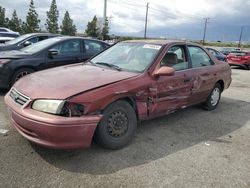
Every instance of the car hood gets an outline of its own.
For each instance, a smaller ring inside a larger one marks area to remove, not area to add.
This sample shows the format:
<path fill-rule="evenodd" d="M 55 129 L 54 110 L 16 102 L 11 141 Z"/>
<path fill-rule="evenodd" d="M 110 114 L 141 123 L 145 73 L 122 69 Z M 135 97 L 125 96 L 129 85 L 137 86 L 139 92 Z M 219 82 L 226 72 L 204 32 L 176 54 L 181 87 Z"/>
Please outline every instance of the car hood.
<path fill-rule="evenodd" d="M 10 51 L 3 51 L 1 52 L 0 50 L 0 59 L 18 59 L 27 57 L 31 55 L 30 53 L 26 53 L 18 50 L 12 50 Z"/>
<path fill-rule="evenodd" d="M 103 86 L 110 84 L 133 77 L 137 76 L 139 73 L 134 73 L 103 68 L 95 66 L 90 65 L 76 64 L 77 65 L 66 66 L 50 69 L 43 71 L 37 72 L 30 75 L 26 76 L 18 81 L 13 87 L 23 94 L 33 99 L 43 98 L 52 99 L 65 99 L 71 96 L 97 88 Z"/>

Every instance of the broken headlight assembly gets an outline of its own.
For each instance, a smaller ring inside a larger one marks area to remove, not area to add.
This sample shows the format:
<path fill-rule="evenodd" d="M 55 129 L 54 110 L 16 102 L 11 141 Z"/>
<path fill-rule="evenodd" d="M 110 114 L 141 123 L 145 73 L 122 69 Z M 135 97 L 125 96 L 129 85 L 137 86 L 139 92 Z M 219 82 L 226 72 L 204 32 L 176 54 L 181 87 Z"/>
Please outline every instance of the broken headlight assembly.
<path fill-rule="evenodd" d="M 78 117 L 83 115 L 84 113 L 84 106 L 80 104 L 72 103 L 62 100 L 56 100 L 38 99 L 40 100 L 35 100 L 32 105 L 32 109 L 43 112 L 53 114 L 62 116 L 67 117 Z"/>

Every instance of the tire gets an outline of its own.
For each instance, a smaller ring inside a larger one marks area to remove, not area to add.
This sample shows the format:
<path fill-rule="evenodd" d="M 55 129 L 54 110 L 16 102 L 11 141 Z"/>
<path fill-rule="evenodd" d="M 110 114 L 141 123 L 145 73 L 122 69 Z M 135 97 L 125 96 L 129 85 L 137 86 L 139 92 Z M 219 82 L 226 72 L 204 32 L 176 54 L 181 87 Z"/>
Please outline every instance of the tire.
<path fill-rule="evenodd" d="M 100 122 L 97 127 L 94 138 L 97 143 L 105 148 L 110 149 L 120 149 L 124 147 L 131 141 L 135 134 L 137 126 L 137 120 L 136 115 L 134 110 L 130 104 L 124 101 L 118 101 L 109 105 L 104 111 L 102 120 Z"/>
<path fill-rule="evenodd" d="M 34 72 L 34 70 L 29 68 L 20 68 L 22 69 L 18 69 L 13 75 L 11 81 L 11 86 L 13 86 L 16 81 L 17 81 L 24 76 L 28 75 L 29 74 Z"/>
<path fill-rule="evenodd" d="M 221 96 L 222 89 L 220 84 L 218 83 L 216 83 L 209 96 L 206 101 L 207 102 L 205 102 L 202 104 L 203 108 L 209 111 L 216 109 L 217 105 L 218 106 Z"/>

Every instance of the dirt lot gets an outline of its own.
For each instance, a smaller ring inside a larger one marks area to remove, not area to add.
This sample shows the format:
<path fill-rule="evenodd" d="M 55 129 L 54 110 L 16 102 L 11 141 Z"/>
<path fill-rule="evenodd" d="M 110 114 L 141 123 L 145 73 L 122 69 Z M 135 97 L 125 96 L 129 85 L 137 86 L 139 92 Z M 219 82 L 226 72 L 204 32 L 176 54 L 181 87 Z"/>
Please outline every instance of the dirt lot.
<path fill-rule="evenodd" d="M 14 129 L 9 126 L 6 109 L 3 102 L 4 90 L 0 95 L 0 128 L 9 130 L 6 136 L 0 133 L 0 187 L 123 187 L 227 187 L 250 187 L 250 89 L 250 71 L 233 69 L 233 81 L 231 87 L 223 93 L 221 103 L 215 111 L 210 112 L 202 110 L 199 106 L 190 107 L 170 115 L 143 123 L 139 126 L 136 137 L 130 145 L 122 150 L 114 151 L 105 150 L 95 145 L 85 150 L 63 151 L 45 149 L 31 144 L 17 133 Z"/>

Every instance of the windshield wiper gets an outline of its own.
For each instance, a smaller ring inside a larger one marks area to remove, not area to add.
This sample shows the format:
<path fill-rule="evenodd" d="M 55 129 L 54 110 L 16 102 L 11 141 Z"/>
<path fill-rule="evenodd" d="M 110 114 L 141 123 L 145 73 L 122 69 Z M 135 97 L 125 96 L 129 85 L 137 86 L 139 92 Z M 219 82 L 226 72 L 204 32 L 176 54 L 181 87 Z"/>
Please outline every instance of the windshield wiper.
<path fill-rule="evenodd" d="M 96 64 L 90 60 L 91 61 L 86 60 L 88 61 L 84 61 L 82 65 L 84 65 L 88 63 L 89 63 L 94 66 L 96 66 Z"/>
<path fill-rule="evenodd" d="M 101 65 L 113 68 L 119 71 L 120 71 L 123 69 L 121 68 L 120 67 L 116 65 L 103 62 L 96 62 L 95 64 Z"/>

